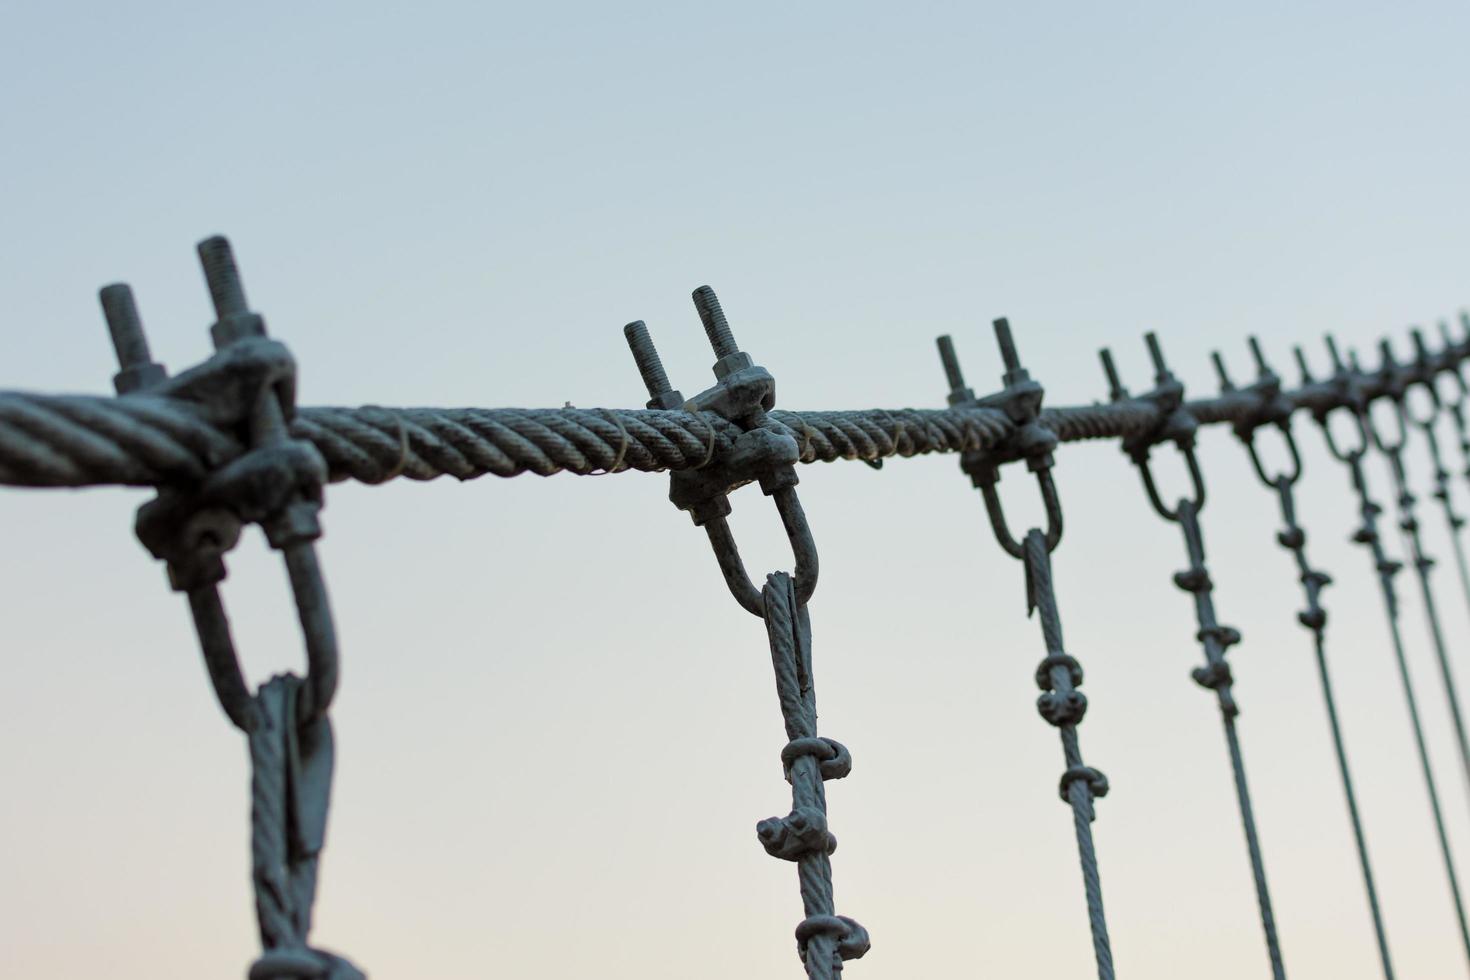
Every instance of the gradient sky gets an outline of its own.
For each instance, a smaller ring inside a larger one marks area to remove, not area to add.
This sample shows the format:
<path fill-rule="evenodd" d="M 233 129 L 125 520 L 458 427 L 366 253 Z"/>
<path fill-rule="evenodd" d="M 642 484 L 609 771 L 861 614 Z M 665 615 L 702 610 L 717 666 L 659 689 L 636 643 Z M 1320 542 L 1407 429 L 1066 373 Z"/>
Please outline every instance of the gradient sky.
<path fill-rule="evenodd" d="M 1251 332 L 1284 372 L 1297 341 L 1324 367 L 1323 333 L 1363 347 L 1470 302 L 1470 88 L 1463 3 L 520 5 L 516 4 L 28 4 L 0 11 L 3 386 L 101 393 L 115 368 L 95 296 L 103 283 L 132 282 L 158 359 L 177 369 L 207 356 L 210 315 L 192 247 L 213 232 L 233 238 L 252 303 L 297 356 L 305 404 L 635 406 L 644 396 L 619 328 L 645 318 L 685 393 L 705 387 L 711 360 L 687 294 L 715 285 L 742 345 L 776 373 L 783 408 L 940 406 L 945 392 L 932 338 L 952 332 L 977 390 L 999 384 L 989 319 L 1009 315 L 1024 359 L 1056 405 L 1104 397 L 1095 349 L 1112 344 L 1131 385 L 1149 383 L 1141 333 L 1152 328 L 1193 393 L 1215 391 L 1207 353 L 1219 346 L 1240 377 Z M 777 755 L 784 742 L 762 627 L 727 595 L 702 534 L 668 504 L 664 476 L 332 486 L 321 551 L 344 645 L 335 798 L 313 938 L 382 978 L 735 978 L 800 976 L 790 932 L 801 916 L 793 868 L 762 853 L 753 824 L 790 806 Z M 1022 570 L 991 539 L 980 501 L 950 457 L 805 467 L 801 489 L 824 563 L 812 610 L 822 731 L 853 748 L 853 776 L 830 787 L 838 909 L 866 924 L 875 944 L 849 977 L 1087 977 L 1093 970 L 1057 736 L 1034 712 L 1040 632 L 1025 616 Z M 248 862 L 247 752 L 209 694 L 184 605 L 130 532 L 143 491 L 0 492 L 6 632 L 0 700 L 0 976 L 126 980 L 239 976 L 257 952 Z M 1056 471 L 1069 526 L 1054 566 L 1069 649 L 1087 668 L 1083 751 L 1113 782 L 1094 825 L 1120 977 L 1233 979 L 1268 975 L 1217 714 L 1188 673 L 1200 661 L 1189 600 L 1169 580 L 1185 561 L 1177 530 L 1154 517 L 1125 458 L 1109 444 L 1066 447 Z M 1290 976 L 1376 977 L 1378 969 L 1290 556 L 1275 545 L 1276 506 L 1226 429 L 1201 438 L 1212 499 L 1203 516 L 1221 619 L 1246 635 L 1234 652 L 1240 722 Z M 1302 516 L 1313 561 L 1331 572 L 1329 647 L 1397 966 L 1404 977 L 1451 977 L 1464 969 L 1367 556 L 1345 540 L 1357 520 L 1345 473 L 1302 419 Z M 302 662 L 280 562 L 253 533 L 233 557 L 225 597 L 253 680 Z M 1404 626 L 1461 870 L 1470 878 L 1470 811 L 1418 605 L 1404 577 Z M 1425 523 L 1456 667 L 1470 684 L 1470 627 L 1439 516 L 1425 496 Z M 789 562 L 772 506 L 750 490 L 736 496 L 734 525 L 753 571 Z M 1020 471 L 1003 487 L 1016 526 L 1040 511 Z"/>

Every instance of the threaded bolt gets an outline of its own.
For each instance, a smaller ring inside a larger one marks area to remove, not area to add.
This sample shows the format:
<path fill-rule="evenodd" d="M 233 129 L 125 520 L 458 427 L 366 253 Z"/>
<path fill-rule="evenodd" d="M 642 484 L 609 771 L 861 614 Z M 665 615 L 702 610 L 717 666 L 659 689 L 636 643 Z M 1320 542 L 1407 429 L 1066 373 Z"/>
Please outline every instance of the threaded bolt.
<path fill-rule="evenodd" d="M 1128 397 L 1128 393 L 1121 383 L 1111 352 L 1109 348 L 1104 348 L 1099 351 L 1100 360 L 1109 384 L 1111 400 L 1116 401 L 1122 400 Z"/>
<path fill-rule="evenodd" d="M 124 283 L 116 283 L 104 287 L 98 292 L 111 339 L 120 367 L 124 369 L 151 363 L 151 354 L 131 287 Z"/>
<path fill-rule="evenodd" d="M 944 335 L 937 338 L 936 342 L 947 381 L 952 391 L 960 391 L 966 387 L 952 339 L 949 335 Z"/>
<path fill-rule="evenodd" d="M 1324 338 L 1333 364 L 1334 371 L 1339 372 L 1344 371 L 1344 362 L 1341 356 L 1337 345 L 1335 339 L 1332 335 L 1328 335 Z"/>
<path fill-rule="evenodd" d="M 644 322 L 639 320 L 628 323 L 624 328 L 624 335 L 635 361 L 637 368 L 651 398 L 655 399 L 673 390 L 663 366 L 659 355 Z"/>
<path fill-rule="evenodd" d="M 1211 357 L 1222 391 L 1232 391 L 1236 388 L 1228 375 L 1227 369 L 1222 356 L 1219 351 L 1211 351 Z"/>
<path fill-rule="evenodd" d="M 1417 355 L 1420 359 L 1427 359 L 1429 356 L 1429 351 L 1421 329 L 1416 327 L 1410 329 L 1411 338 Z"/>
<path fill-rule="evenodd" d="M 738 353 L 739 349 L 736 343 L 715 291 L 709 285 L 704 285 L 693 291 L 692 298 L 712 348 L 717 358 L 722 358 Z"/>
<path fill-rule="evenodd" d="M 1144 338 L 1152 362 L 1156 371 L 1157 383 L 1162 384 L 1169 380 L 1171 376 L 1164 359 L 1158 339 L 1155 333 L 1151 331 L 1146 333 Z"/>
<path fill-rule="evenodd" d="M 1314 380 L 1303 350 L 1298 344 L 1293 347 L 1293 353 L 1295 360 L 1300 372 L 1303 384 L 1311 384 Z"/>
<path fill-rule="evenodd" d="M 993 327 L 1007 373 L 1014 374 L 1022 370 L 1018 354 L 1007 318 L 1003 317 L 993 320 Z"/>
<path fill-rule="evenodd" d="M 223 236 L 214 236 L 199 243 L 197 249 L 216 314 L 221 319 L 234 315 L 249 312 L 240 276 L 229 241 Z"/>
<path fill-rule="evenodd" d="M 1256 336 L 1252 335 L 1247 338 L 1248 345 L 1259 374 L 1264 375 L 1272 373 L 1265 359 L 1259 340 Z"/>

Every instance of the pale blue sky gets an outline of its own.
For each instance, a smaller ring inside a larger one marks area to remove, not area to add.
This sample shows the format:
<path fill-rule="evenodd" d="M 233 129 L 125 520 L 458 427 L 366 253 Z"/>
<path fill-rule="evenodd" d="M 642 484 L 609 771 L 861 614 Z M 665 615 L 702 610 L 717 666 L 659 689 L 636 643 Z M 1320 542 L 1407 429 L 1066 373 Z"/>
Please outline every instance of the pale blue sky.
<path fill-rule="evenodd" d="M 1 386 L 104 392 L 113 369 L 95 289 L 120 278 L 134 284 L 157 357 L 177 369 L 207 354 L 209 310 L 192 246 L 217 231 L 234 239 L 251 301 L 298 357 L 306 404 L 635 405 L 643 395 L 619 328 L 645 318 L 685 392 L 704 387 L 710 359 L 687 294 L 706 281 L 718 289 L 741 343 L 776 374 L 784 408 L 939 406 L 945 393 L 932 338 L 952 332 L 977 390 L 998 383 L 989 319 L 1009 315 L 1025 361 L 1058 404 L 1104 396 L 1095 350 L 1111 343 L 1134 387 L 1149 380 L 1140 334 L 1153 328 L 1193 392 L 1214 391 L 1207 353 L 1218 345 L 1245 375 L 1245 334 L 1257 332 L 1279 367 L 1329 329 L 1356 345 L 1452 314 L 1470 299 L 1470 75 L 1463 58 L 1470 15 L 1460 3 L 634 5 L 56 4 L 0 10 Z M 789 804 L 777 759 L 783 739 L 761 626 L 728 598 L 701 534 L 667 503 L 663 476 L 331 487 L 321 550 L 344 644 L 336 797 L 314 937 L 380 977 L 734 978 L 800 976 L 790 935 L 801 914 L 792 867 L 764 856 L 752 827 Z M 1069 811 L 1055 799 L 1061 752 L 1033 706 L 1041 637 L 1025 615 L 1021 569 L 991 541 L 980 502 L 950 458 L 802 470 L 824 574 L 812 611 L 823 731 L 853 748 L 853 777 L 830 788 L 838 907 L 870 928 L 875 947 L 848 975 L 1080 977 L 1092 970 Z M 254 955 L 244 745 L 212 703 L 182 602 L 130 533 L 139 491 L 0 493 L 6 633 L 0 707 L 0 975 L 31 978 L 239 976 Z M 1068 446 L 1057 470 L 1069 528 L 1055 565 L 1069 648 L 1087 668 L 1084 752 L 1114 783 L 1095 825 L 1119 976 L 1229 978 L 1267 975 L 1216 711 L 1187 673 L 1199 660 L 1189 602 L 1168 580 L 1184 561 L 1177 532 L 1154 517 L 1115 445 Z M 1225 431 L 1202 439 L 1212 498 L 1204 516 L 1221 617 L 1247 638 L 1234 652 L 1243 731 L 1290 976 L 1374 977 L 1377 968 L 1289 556 L 1274 545 L 1275 505 Z M 1303 508 L 1313 559 L 1332 573 L 1330 647 L 1397 964 L 1403 977 L 1450 977 L 1463 968 L 1366 556 L 1345 541 L 1356 519 L 1345 476 L 1303 424 Z M 253 536 L 234 557 L 226 595 L 254 679 L 300 662 L 280 564 Z M 1409 581 L 1404 624 L 1463 872 L 1470 878 L 1470 809 Z M 753 570 L 788 560 L 770 504 L 741 493 L 734 521 Z M 1470 684 L 1470 619 L 1447 560 L 1438 571 L 1456 667 Z M 1018 473 L 1004 486 L 1018 525 L 1039 509 Z M 1449 559 L 1441 522 L 1425 501 L 1430 550 Z"/>

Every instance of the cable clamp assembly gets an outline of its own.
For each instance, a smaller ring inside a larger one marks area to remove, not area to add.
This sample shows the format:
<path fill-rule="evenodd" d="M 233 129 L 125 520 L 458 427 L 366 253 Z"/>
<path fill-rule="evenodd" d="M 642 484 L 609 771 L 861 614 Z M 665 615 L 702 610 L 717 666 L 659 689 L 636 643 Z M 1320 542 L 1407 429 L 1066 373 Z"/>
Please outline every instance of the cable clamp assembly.
<path fill-rule="evenodd" d="M 1056 549 L 1063 532 L 1062 512 L 1051 472 L 1059 437 L 1040 420 L 1044 390 L 1021 364 L 1007 319 L 1001 317 L 992 323 L 1006 369 L 1002 379 L 1004 387 L 1000 391 L 978 399 L 964 381 L 951 336 L 938 337 L 937 346 L 950 388 L 949 406 L 961 408 L 990 408 L 1002 411 L 1014 428 L 1001 442 L 988 449 L 962 452 L 959 465 L 983 496 L 992 529 L 1003 549 L 1014 558 L 1024 558 L 1024 547 L 1009 530 L 996 487 L 1003 465 L 1023 460 L 1036 476 L 1043 498 L 1047 520 L 1045 542 L 1048 553 Z"/>
<path fill-rule="evenodd" d="M 187 594 L 214 690 L 229 719 L 244 731 L 252 731 L 259 718 L 240 669 L 217 586 L 227 576 L 223 556 L 237 543 L 243 523 L 259 523 L 272 547 L 283 552 L 305 634 L 309 669 L 298 712 L 303 724 L 322 716 L 334 695 L 338 671 L 335 633 L 312 543 L 322 534 L 318 518 L 328 468 L 317 449 L 307 441 L 291 439 L 287 427 L 295 409 L 296 366 L 285 346 L 266 337 L 263 318 L 248 309 L 229 242 L 213 237 L 198 247 L 218 319 L 210 330 L 217 352 L 206 362 L 171 378 L 151 358 L 131 290 L 120 283 L 102 290 L 102 304 L 121 367 L 113 382 L 121 397 L 144 391 L 189 404 L 213 425 L 236 436 L 244 450 L 188 486 L 168 487 L 138 511 L 135 530 L 148 551 L 167 565 L 171 587 Z"/>
<path fill-rule="evenodd" d="M 775 378 L 737 346 L 714 290 L 704 285 L 693 292 L 693 300 L 717 359 L 713 367 L 716 385 L 686 400 L 671 386 L 644 322 L 630 322 L 623 331 L 650 396 L 649 407 L 714 414 L 740 430 L 729 449 L 712 456 L 703 467 L 670 474 L 670 500 L 706 532 L 730 591 L 742 607 L 756 616 L 764 615 L 762 598 L 745 568 L 726 518 L 732 512 L 729 493 L 754 482 L 775 502 L 794 553 L 797 601 L 804 606 L 815 590 L 819 563 L 811 532 L 795 490 L 800 449 L 796 439 L 783 427 L 773 424 L 766 415 L 775 407 Z"/>
<path fill-rule="evenodd" d="M 1166 519 L 1178 523 L 1182 509 L 1165 506 L 1158 492 L 1149 463 L 1150 451 L 1161 443 L 1172 442 L 1183 456 L 1190 476 L 1193 492 L 1190 508 L 1197 513 L 1205 504 L 1204 481 L 1195 455 L 1195 441 L 1199 423 L 1185 405 L 1183 384 L 1168 369 L 1155 333 L 1149 332 L 1144 337 L 1155 371 L 1155 388 L 1141 395 L 1131 396 L 1121 383 L 1110 350 L 1105 348 L 1100 351 L 1100 359 L 1110 386 L 1110 400 L 1114 403 L 1132 400 L 1152 405 L 1159 419 L 1154 428 L 1122 439 L 1122 448 L 1139 469 L 1149 500 L 1156 511 Z"/>

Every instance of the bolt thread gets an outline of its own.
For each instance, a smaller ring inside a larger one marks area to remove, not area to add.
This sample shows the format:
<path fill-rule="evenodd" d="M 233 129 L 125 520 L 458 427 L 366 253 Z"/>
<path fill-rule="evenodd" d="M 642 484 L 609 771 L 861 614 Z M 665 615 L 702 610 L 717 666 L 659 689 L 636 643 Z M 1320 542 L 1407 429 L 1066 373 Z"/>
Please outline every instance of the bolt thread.
<path fill-rule="evenodd" d="M 111 339 L 120 367 L 125 368 L 151 363 L 151 355 L 131 287 L 123 283 L 115 283 L 102 288 L 98 293 Z"/>
<path fill-rule="evenodd" d="M 936 342 L 947 382 L 952 391 L 959 391 L 966 386 L 953 343 L 952 338 L 948 335 L 944 335 L 937 338 Z"/>
<path fill-rule="evenodd" d="M 1344 363 L 1334 337 L 1331 335 L 1326 335 L 1325 340 L 1334 369 L 1339 372 L 1344 369 Z"/>
<path fill-rule="evenodd" d="M 1169 379 L 1170 373 L 1165 362 L 1159 342 L 1155 333 L 1151 331 L 1145 334 L 1145 342 L 1157 376 L 1157 381 L 1160 385 Z"/>
<path fill-rule="evenodd" d="M 1411 329 L 1411 338 L 1417 354 L 1419 358 L 1424 359 L 1429 357 L 1429 351 L 1424 337 L 1420 328 L 1416 327 Z"/>
<path fill-rule="evenodd" d="M 1222 356 L 1219 351 L 1211 351 L 1211 357 L 1221 388 L 1226 391 L 1234 390 L 1235 386 L 1229 377 L 1227 369 Z"/>
<path fill-rule="evenodd" d="M 1005 367 L 1007 372 L 1015 373 L 1021 369 L 1020 361 L 1011 330 L 1007 318 L 1002 317 L 993 321 L 993 327 Z"/>
<path fill-rule="evenodd" d="M 1293 347 L 1293 353 L 1295 360 L 1300 372 L 1303 384 L 1310 384 L 1314 380 L 1303 350 L 1299 345 Z"/>
<path fill-rule="evenodd" d="M 1116 401 L 1126 397 L 1126 392 L 1121 383 L 1110 349 L 1104 348 L 1099 351 L 1099 357 L 1109 385 L 1111 398 Z"/>
<path fill-rule="evenodd" d="M 214 236 L 199 243 L 197 248 L 216 314 L 221 319 L 236 314 L 247 313 L 248 309 L 240 276 L 229 241 L 223 236 Z"/>
<path fill-rule="evenodd" d="M 1246 338 L 1254 361 L 1256 365 L 1258 373 L 1263 374 L 1271 373 L 1263 353 L 1259 340 L 1256 336 L 1252 335 Z"/>
<path fill-rule="evenodd" d="M 693 300 L 712 348 L 717 358 L 722 358 L 739 352 L 726 318 L 714 290 L 705 284 L 692 292 Z"/>
<path fill-rule="evenodd" d="M 624 328 L 624 335 L 635 361 L 636 366 L 651 398 L 655 398 L 673 389 L 663 367 L 658 353 L 644 322 L 640 320 L 628 323 Z"/>

